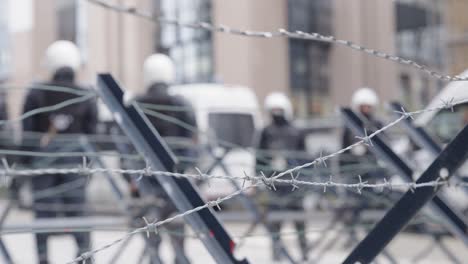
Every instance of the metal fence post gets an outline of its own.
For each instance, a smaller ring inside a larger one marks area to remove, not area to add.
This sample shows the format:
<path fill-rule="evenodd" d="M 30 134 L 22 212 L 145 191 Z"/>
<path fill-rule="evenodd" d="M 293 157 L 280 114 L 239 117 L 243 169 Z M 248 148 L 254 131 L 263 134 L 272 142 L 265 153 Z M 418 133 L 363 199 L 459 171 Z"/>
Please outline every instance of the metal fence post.
<path fill-rule="evenodd" d="M 239 196 L 240 201 L 242 202 L 246 209 L 247 209 L 251 212 L 255 219 L 255 221 L 250 227 L 247 234 L 254 230 L 257 224 L 261 223 L 270 235 L 275 235 L 270 225 L 264 221 L 259 208 L 246 194 L 242 193 Z M 231 175 L 230 171 L 224 163 L 223 160 L 232 150 L 231 148 L 225 148 L 225 151 L 222 157 L 216 157 L 211 151 L 211 154 L 215 160 L 211 166 L 208 169 L 206 173 L 211 173 L 218 165 L 223 170 L 226 175 Z M 276 246 L 280 252 L 285 258 L 288 262 L 292 264 L 296 264 L 296 262 L 289 253 L 287 249 L 282 241 L 278 241 Z M 230 184 L 238 191 L 242 188 L 237 182 L 233 180 L 229 180 Z"/>
<path fill-rule="evenodd" d="M 138 105 L 134 103 L 130 106 L 125 106 L 123 100 L 123 92 L 119 85 L 110 74 L 98 74 L 98 93 L 103 101 L 113 113 L 116 121 L 131 141 L 139 153 L 147 159 L 151 166 L 155 169 L 170 171 L 174 170 L 176 163 L 176 159 L 156 130 L 151 124 Z M 186 221 L 193 229 L 201 234 L 200 238 L 209 252 L 218 263 L 249 263 L 245 259 L 240 261 L 235 259 L 233 255 L 234 243 L 211 209 L 206 208 L 192 214 L 185 216 Z M 184 212 L 194 208 L 205 204 L 205 203 L 193 186 L 187 179 L 161 176 L 155 176 L 161 184 L 179 211 Z"/>
<path fill-rule="evenodd" d="M 468 244 L 468 235 L 467 237 L 468 226 L 462 217 L 437 195 L 438 188 L 427 187 L 407 191 L 404 195 L 387 213 L 381 220 L 350 254 L 343 263 L 349 264 L 353 263 L 370 263 L 385 247 L 409 222 L 426 204 L 434 211 L 444 219 L 442 222 L 449 230 L 466 244 Z M 416 183 L 421 183 L 435 181 L 443 177 L 444 181 L 448 180 L 453 173 L 464 163 L 468 157 L 468 126 L 466 126 L 440 154 L 437 158 L 422 174 L 419 178 Z M 378 134 L 371 139 L 374 146 L 370 148 L 374 153 L 384 160 L 398 171 L 400 175 L 412 181 L 412 171 L 409 166 L 394 153 L 382 140 Z M 351 128 L 356 135 L 363 136 L 367 136 L 364 131 L 363 122 L 352 110 L 346 108 L 341 110 L 346 122 L 347 126 Z"/>

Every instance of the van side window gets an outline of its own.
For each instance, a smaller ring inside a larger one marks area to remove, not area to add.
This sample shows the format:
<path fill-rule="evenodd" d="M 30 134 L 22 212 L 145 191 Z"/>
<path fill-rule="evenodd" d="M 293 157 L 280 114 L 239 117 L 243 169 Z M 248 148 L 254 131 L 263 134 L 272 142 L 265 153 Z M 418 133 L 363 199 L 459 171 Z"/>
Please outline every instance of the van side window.
<path fill-rule="evenodd" d="M 252 146 L 255 131 L 254 122 L 252 115 L 248 114 L 230 113 L 210 113 L 208 117 L 208 123 L 210 130 L 214 132 L 218 140 L 228 142 L 239 146 L 240 147 L 248 147 Z M 222 141 L 218 144 L 223 145 Z"/>
<path fill-rule="evenodd" d="M 439 111 L 429 123 L 427 128 L 430 133 L 443 143 L 447 143 L 452 140 L 461 129 L 462 129 L 464 125 L 468 124 L 468 105 L 464 104 L 455 107 L 452 113 L 450 109 L 446 109 Z"/>

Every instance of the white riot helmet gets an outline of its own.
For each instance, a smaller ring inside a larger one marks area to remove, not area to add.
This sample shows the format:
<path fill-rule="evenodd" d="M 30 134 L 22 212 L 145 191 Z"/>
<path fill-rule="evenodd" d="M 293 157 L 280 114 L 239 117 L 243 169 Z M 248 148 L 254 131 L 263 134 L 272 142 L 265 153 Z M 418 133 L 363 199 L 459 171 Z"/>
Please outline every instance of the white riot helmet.
<path fill-rule="evenodd" d="M 50 74 L 54 74 L 60 69 L 64 67 L 70 67 L 74 72 L 78 71 L 81 65 L 81 59 L 80 52 L 77 46 L 73 42 L 63 40 L 59 40 L 50 45 L 47 49 L 45 55 L 45 63 L 48 70 Z"/>
<path fill-rule="evenodd" d="M 293 114 L 292 105 L 289 99 L 285 94 L 279 92 L 275 92 L 270 94 L 265 98 L 265 100 L 264 105 L 265 109 L 268 113 L 272 113 L 272 111 L 276 109 L 280 109 L 283 110 L 286 119 L 289 120 L 293 119 Z"/>
<path fill-rule="evenodd" d="M 170 84 L 175 81 L 175 67 L 172 60 L 167 56 L 163 54 L 153 54 L 146 59 L 143 66 L 143 72 L 144 86 L 146 90 L 155 83 L 163 83 Z"/>
<path fill-rule="evenodd" d="M 355 92 L 352 97 L 352 105 L 354 108 L 358 108 L 359 106 L 366 105 L 374 107 L 379 103 L 379 99 L 375 91 L 369 88 L 361 88 Z"/>

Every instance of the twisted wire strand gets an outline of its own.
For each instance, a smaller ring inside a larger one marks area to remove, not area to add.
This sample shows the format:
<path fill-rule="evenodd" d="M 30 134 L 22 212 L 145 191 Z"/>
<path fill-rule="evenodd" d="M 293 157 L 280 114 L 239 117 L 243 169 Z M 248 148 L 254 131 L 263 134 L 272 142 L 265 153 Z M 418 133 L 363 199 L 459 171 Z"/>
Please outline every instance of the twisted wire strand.
<path fill-rule="evenodd" d="M 11 123 L 15 123 L 23 121 L 25 119 L 38 114 L 55 111 L 66 107 L 72 105 L 84 102 L 93 98 L 95 98 L 96 94 L 91 93 L 86 95 L 85 95 L 75 98 L 67 100 L 51 106 L 42 107 L 34 109 L 23 114 L 16 118 L 7 120 L 0 120 L 0 126 L 3 125 Z"/>
<path fill-rule="evenodd" d="M 0 91 L 3 90 L 14 90 L 16 91 L 20 89 L 24 89 L 29 90 L 29 89 L 40 90 L 53 91 L 67 93 L 84 96 L 85 95 L 92 93 L 96 94 L 95 90 L 89 89 L 81 89 L 83 90 L 68 87 L 64 86 L 46 84 L 38 83 L 34 83 L 33 85 L 29 86 L 24 86 L 8 84 L 6 85 L 0 85 Z"/>
<path fill-rule="evenodd" d="M 299 180 L 295 179 L 281 179 L 280 176 L 274 176 L 270 178 L 265 176 L 251 176 L 247 175 L 241 176 L 213 175 L 198 173 L 200 174 L 177 173 L 172 172 L 151 170 L 150 168 L 138 169 L 119 169 L 97 168 L 89 168 L 77 167 L 75 168 L 55 168 L 33 169 L 1 169 L 0 174 L 11 177 L 17 176 L 32 177 L 41 175 L 56 174 L 65 175 L 70 174 L 93 175 L 93 174 L 110 173 L 149 176 L 161 176 L 182 178 L 200 180 L 221 179 L 251 182 L 252 184 L 256 184 L 270 186 L 276 183 L 294 186 L 295 185 L 319 187 L 323 188 L 334 187 L 338 187 L 354 189 L 387 189 L 391 190 L 401 188 L 414 189 L 426 187 L 436 187 L 450 184 L 445 181 L 431 181 L 422 183 L 408 182 L 401 182 L 395 183 L 388 181 L 377 183 L 369 183 L 365 181 L 361 181 L 353 183 L 343 183 L 330 180 L 320 182 Z M 453 187 L 459 187 L 468 186 L 468 183 L 461 182 L 451 185 Z"/>
<path fill-rule="evenodd" d="M 143 159 L 140 155 L 126 154 L 106 152 L 58 152 L 36 151 L 13 150 L 5 149 L 0 149 L 0 155 L 24 156 L 41 157 L 57 158 L 70 157 L 100 157 L 105 156 L 112 157 L 116 157 L 134 160 L 141 160 Z"/>

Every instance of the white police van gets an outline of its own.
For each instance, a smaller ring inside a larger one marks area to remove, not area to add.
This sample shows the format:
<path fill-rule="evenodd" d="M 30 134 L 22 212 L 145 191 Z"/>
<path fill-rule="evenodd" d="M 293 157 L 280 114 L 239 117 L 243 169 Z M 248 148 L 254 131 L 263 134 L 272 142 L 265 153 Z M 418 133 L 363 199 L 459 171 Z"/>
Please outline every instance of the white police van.
<path fill-rule="evenodd" d="M 212 166 L 217 158 L 222 158 L 222 164 L 226 167 L 217 166 L 209 173 L 216 175 L 244 176 L 244 172 L 250 175 L 255 175 L 255 158 L 254 147 L 257 130 L 261 127 L 261 112 L 256 95 L 251 89 L 243 86 L 212 83 L 208 84 L 189 84 L 170 87 L 169 94 L 180 96 L 190 102 L 194 110 L 198 128 L 198 145 L 200 146 L 199 167 L 205 170 Z M 235 189 L 228 181 L 221 179 L 214 179 L 204 183 L 200 187 L 205 198 L 212 199 L 232 193 Z"/>

